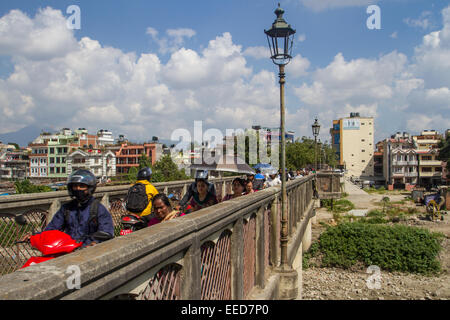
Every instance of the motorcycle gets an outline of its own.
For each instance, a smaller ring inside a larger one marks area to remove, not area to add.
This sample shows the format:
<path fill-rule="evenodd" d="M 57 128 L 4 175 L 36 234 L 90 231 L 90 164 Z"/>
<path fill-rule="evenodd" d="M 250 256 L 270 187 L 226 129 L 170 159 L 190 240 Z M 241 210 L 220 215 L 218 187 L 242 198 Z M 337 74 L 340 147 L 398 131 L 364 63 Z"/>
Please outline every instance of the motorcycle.
<path fill-rule="evenodd" d="M 29 258 L 21 268 L 22 269 L 32 265 L 47 261 L 74 251 L 82 247 L 83 245 L 83 241 L 76 241 L 69 235 L 58 230 L 52 230 L 35 233 L 34 229 L 33 227 L 32 234 L 29 239 L 15 242 L 16 244 L 23 243 L 29 243 L 34 248 L 38 250 L 42 253 L 42 256 L 33 256 Z M 112 237 L 109 233 L 102 231 L 97 231 L 92 236 L 95 240 L 104 241 L 111 239 Z M 25 217 L 19 215 L 15 217 L 16 223 L 23 226 L 27 224 Z"/>
<path fill-rule="evenodd" d="M 121 222 L 122 228 L 120 231 L 120 235 L 123 236 L 144 228 L 147 227 L 147 222 L 145 218 L 134 214 L 127 214 L 123 216 L 122 215 Z"/>

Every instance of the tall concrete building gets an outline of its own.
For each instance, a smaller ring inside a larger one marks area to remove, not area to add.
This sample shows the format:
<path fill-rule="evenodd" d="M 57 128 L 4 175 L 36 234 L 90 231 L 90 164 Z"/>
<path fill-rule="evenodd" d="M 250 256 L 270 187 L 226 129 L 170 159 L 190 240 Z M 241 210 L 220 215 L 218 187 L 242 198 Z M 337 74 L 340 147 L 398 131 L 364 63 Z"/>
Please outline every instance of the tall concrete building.
<path fill-rule="evenodd" d="M 438 143 L 443 137 L 435 130 L 423 130 L 420 135 L 417 135 L 412 137 L 417 150 L 418 158 L 418 173 L 419 185 L 426 186 L 438 185 L 442 183 L 442 161 L 438 159 L 439 152 Z"/>
<path fill-rule="evenodd" d="M 409 190 L 413 187 L 418 184 L 418 160 L 417 151 L 412 137 L 407 132 L 398 132 L 387 139 L 383 140 L 382 143 L 384 152 L 383 159 L 383 173 L 386 184 L 389 190 L 396 188 L 406 189 Z"/>
<path fill-rule="evenodd" d="M 338 161 L 340 166 L 348 170 L 348 176 L 358 178 L 368 178 L 373 179 L 374 175 L 374 121 L 373 117 L 361 117 L 359 113 L 350 113 L 350 117 L 346 117 L 338 120 L 333 120 L 333 126 L 330 130 L 333 148 L 335 149 Z"/>

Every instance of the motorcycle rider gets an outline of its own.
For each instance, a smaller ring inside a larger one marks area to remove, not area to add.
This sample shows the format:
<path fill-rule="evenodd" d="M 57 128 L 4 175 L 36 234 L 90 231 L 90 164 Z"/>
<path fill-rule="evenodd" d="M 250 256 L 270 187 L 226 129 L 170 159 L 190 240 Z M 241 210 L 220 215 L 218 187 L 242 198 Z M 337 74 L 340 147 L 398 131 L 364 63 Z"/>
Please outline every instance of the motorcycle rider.
<path fill-rule="evenodd" d="M 103 231 L 109 233 L 113 239 L 114 235 L 114 230 L 112 217 L 109 211 L 97 200 L 93 196 L 97 183 L 96 177 L 90 171 L 83 169 L 79 169 L 72 173 L 67 180 L 67 189 L 72 201 L 62 205 L 53 217 L 51 221 L 43 231 L 56 230 L 63 231 L 69 235 L 75 240 L 83 241 L 84 246 L 91 246 L 101 241 L 92 239 L 91 235 L 98 231 Z"/>
<path fill-rule="evenodd" d="M 150 183 L 152 174 L 152 170 L 148 167 L 144 167 L 138 171 L 136 184 L 140 183 L 145 185 L 145 190 L 148 197 L 148 204 L 146 208 L 139 214 L 142 218 L 143 217 L 150 215 L 152 211 L 152 201 L 153 197 L 159 193 L 157 189 Z"/>
<path fill-rule="evenodd" d="M 211 194 L 216 197 L 216 192 L 214 184 L 208 181 L 208 170 L 198 170 L 196 173 L 195 178 L 195 182 L 194 182 L 189 186 L 187 191 L 179 203 L 179 208 L 185 208 L 189 201 L 194 195 L 195 194 L 198 198 L 197 182 L 201 180 L 202 181 L 204 181 L 207 185 L 207 193 Z"/>

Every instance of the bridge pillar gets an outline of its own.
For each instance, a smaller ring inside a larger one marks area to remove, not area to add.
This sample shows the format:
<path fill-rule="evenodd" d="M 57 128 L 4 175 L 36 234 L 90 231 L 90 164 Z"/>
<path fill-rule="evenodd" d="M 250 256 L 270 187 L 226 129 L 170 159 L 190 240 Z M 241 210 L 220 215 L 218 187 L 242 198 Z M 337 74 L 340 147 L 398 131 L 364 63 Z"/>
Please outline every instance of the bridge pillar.
<path fill-rule="evenodd" d="M 270 214 L 271 224 L 272 226 L 270 236 L 270 252 L 272 253 L 270 256 L 272 266 L 278 266 L 281 260 L 280 257 L 279 234 L 280 233 L 279 226 L 280 222 L 279 217 L 279 198 L 275 196 L 275 200 L 272 202 Z"/>
<path fill-rule="evenodd" d="M 303 287 L 302 267 L 303 261 L 303 257 L 302 250 L 299 249 L 295 258 L 293 262 L 293 268 L 297 273 L 298 277 L 297 278 L 297 286 L 298 290 L 296 299 L 294 300 L 300 300 L 302 299 Z"/>
<path fill-rule="evenodd" d="M 302 241 L 302 252 L 304 252 L 308 251 L 311 245 L 312 233 L 311 220 L 310 220 L 307 225 L 305 231 Z"/>
<path fill-rule="evenodd" d="M 292 300 L 298 298 L 298 274 L 296 270 L 292 268 L 283 269 L 279 268 L 275 271 L 280 275 L 279 287 L 279 291 L 278 298 L 282 300 Z"/>
<path fill-rule="evenodd" d="M 199 239 L 197 238 L 187 251 L 184 257 L 184 265 L 182 277 L 183 277 L 183 283 L 181 295 L 181 299 L 186 300 L 201 300 L 201 245 Z"/>
<path fill-rule="evenodd" d="M 109 194 L 106 193 L 102 198 L 101 200 L 101 204 L 107 208 L 110 208 Z"/>
<path fill-rule="evenodd" d="M 57 199 L 55 199 L 50 206 L 48 213 L 46 217 L 47 221 L 47 225 L 53 218 L 53 217 L 60 208 L 61 206 L 61 202 Z"/>

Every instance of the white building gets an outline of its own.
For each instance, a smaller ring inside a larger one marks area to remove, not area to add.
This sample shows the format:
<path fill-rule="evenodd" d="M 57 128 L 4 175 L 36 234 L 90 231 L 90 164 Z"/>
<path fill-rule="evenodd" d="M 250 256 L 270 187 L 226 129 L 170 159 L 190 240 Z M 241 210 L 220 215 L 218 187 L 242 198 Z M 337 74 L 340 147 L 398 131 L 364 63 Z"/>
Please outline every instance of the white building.
<path fill-rule="evenodd" d="M 86 169 L 90 171 L 97 177 L 110 177 L 116 175 L 116 158 L 115 154 L 111 151 L 107 151 L 103 152 L 100 150 L 91 150 L 91 152 L 79 149 L 68 155 L 67 160 L 67 174 L 69 175 L 73 172 L 79 169 Z"/>
<path fill-rule="evenodd" d="M 112 135 L 112 131 L 102 129 L 97 132 L 98 140 L 98 144 L 103 146 L 106 145 L 110 145 L 114 144 L 114 140 L 115 141 Z"/>
<path fill-rule="evenodd" d="M 48 173 L 48 162 L 47 164 L 48 156 L 48 147 L 47 143 L 43 143 L 39 144 L 30 144 L 29 147 L 31 147 L 31 152 L 29 155 L 30 162 L 28 176 L 31 177 L 47 177 Z"/>

